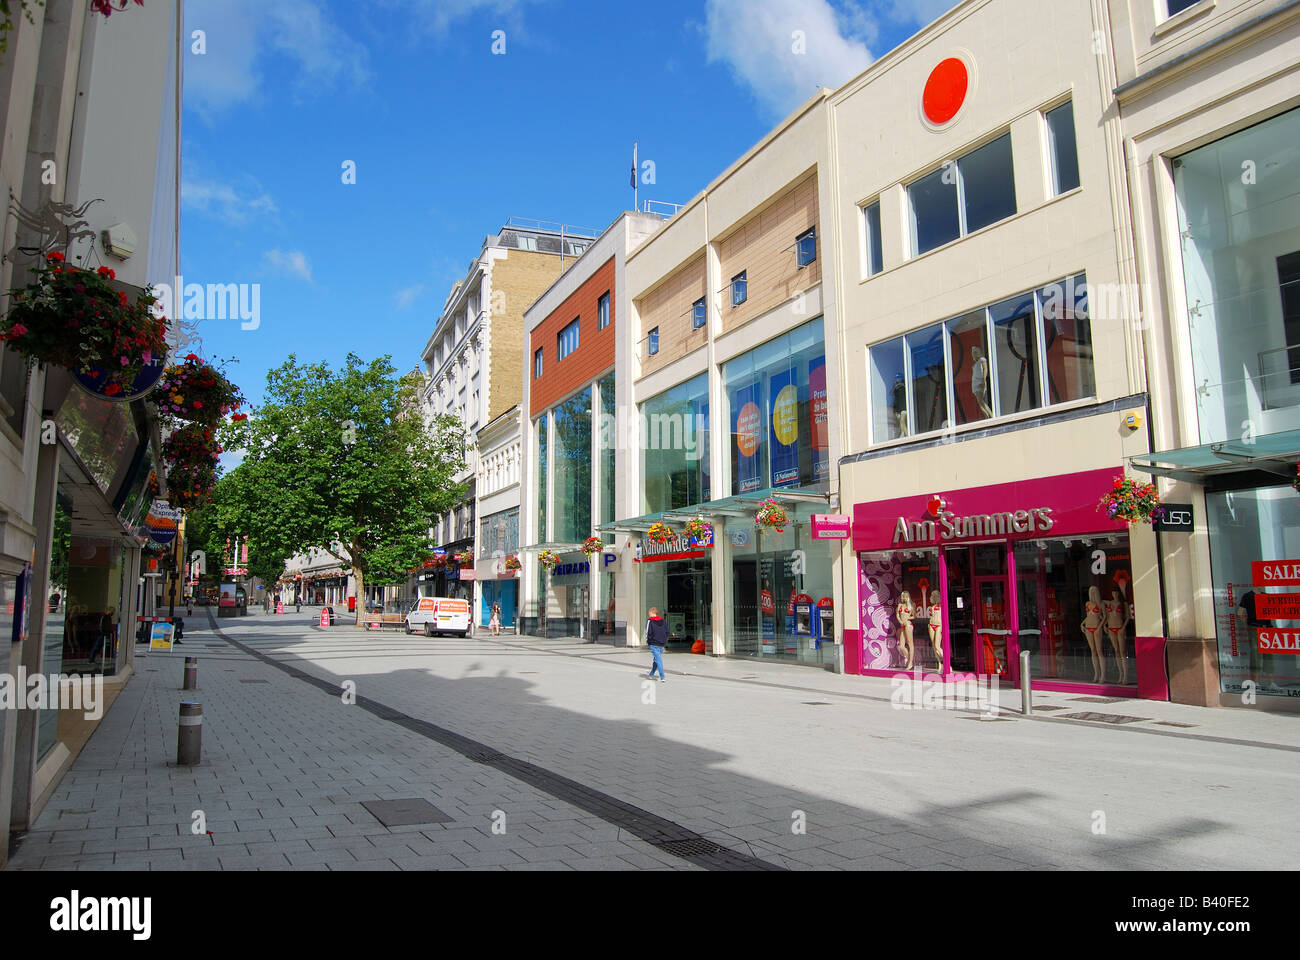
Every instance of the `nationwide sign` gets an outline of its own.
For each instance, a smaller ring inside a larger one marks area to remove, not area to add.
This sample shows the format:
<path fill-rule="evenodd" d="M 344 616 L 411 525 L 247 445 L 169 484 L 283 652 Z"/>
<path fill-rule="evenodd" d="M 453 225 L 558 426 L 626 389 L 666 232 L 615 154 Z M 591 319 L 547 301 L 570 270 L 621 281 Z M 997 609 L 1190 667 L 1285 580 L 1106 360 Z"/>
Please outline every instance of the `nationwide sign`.
<path fill-rule="evenodd" d="M 679 536 L 660 545 L 647 540 L 639 541 L 634 562 L 646 562 L 668 560 L 697 558 L 703 556 L 704 549 L 713 547 L 714 541 L 711 533 L 702 538 L 686 537 Z"/>
<path fill-rule="evenodd" d="M 1300 654 L 1300 630 L 1262 628 L 1257 630 L 1258 644 L 1258 651 L 1262 654 Z"/>
<path fill-rule="evenodd" d="M 1253 585 L 1258 586 L 1300 586 L 1300 560 L 1293 559 L 1277 561 L 1252 561 L 1252 569 Z"/>

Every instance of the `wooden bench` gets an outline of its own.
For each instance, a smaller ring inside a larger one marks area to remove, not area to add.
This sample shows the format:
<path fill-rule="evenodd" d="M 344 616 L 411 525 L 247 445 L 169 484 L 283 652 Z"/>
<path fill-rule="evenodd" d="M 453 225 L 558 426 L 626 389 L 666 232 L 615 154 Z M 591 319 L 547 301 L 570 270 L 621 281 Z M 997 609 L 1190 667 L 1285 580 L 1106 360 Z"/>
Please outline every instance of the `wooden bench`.
<path fill-rule="evenodd" d="M 363 621 L 367 630 L 376 629 L 380 630 L 387 629 L 405 629 L 405 617 L 400 614 L 367 614 Z"/>

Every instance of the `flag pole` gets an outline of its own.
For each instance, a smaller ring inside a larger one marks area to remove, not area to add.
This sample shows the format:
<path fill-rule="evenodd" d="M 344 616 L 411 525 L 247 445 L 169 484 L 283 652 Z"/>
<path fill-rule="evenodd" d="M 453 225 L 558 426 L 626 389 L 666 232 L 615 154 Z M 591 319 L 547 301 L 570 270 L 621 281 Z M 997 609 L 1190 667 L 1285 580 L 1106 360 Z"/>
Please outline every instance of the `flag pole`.
<path fill-rule="evenodd" d="M 639 174 L 638 153 L 638 142 L 634 140 L 632 179 L 632 184 L 634 192 L 634 203 L 633 208 L 634 212 L 639 212 L 638 203 Z"/>

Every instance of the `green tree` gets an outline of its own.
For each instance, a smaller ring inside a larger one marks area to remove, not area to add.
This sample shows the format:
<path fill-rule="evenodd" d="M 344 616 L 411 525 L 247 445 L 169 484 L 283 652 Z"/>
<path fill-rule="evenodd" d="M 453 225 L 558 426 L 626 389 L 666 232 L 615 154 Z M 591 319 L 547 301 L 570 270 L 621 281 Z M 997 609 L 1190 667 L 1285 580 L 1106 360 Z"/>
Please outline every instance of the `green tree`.
<path fill-rule="evenodd" d="M 244 421 L 230 425 L 222 446 L 243 451 L 244 461 L 221 480 L 214 501 L 218 525 L 250 534 L 252 547 L 282 568 L 284 559 L 315 546 L 337 558 L 352 571 L 359 601 L 370 578 L 391 582 L 396 572 L 417 565 L 432 547 L 427 534 L 433 518 L 447 511 L 464 496 L 464 487 L 453 483 L 454 474 L 464 469 L 465 431 L 459 420 L 450 416 L 421 417 L 417 377 L 398 377 L 388 355 L 368 364 L 351 353 L 340 371 L 323 364 L 299 365 L 295 356 L 268 374 L 265 401 Z M 365 602 L 357 602 L 357 625 L 362 623 Z"/>

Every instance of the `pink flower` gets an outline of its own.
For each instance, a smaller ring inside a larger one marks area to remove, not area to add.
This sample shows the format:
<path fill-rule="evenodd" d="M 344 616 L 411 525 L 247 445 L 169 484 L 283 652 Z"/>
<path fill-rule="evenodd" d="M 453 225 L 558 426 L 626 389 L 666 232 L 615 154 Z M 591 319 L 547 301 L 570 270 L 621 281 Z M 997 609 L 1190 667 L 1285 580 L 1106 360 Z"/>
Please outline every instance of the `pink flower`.
<path fill-rule="evenodd" d="M 147 364 L 151 362 L 152 358 L 151 351 L 145 350 L 142 354 L 143 361 Z"/>
<path fill-rule="evenodd" d="M 21 323 L 16 323 L 11 327 L 10 334 L 11 337 L 19 337 L 28 333 L 28 329 Z"/>
<path fill-rule="evenodd" d="M 129 363 L 128 357 L 122 356 L 120 359 L 122 366 L 127 366 Z"/>

